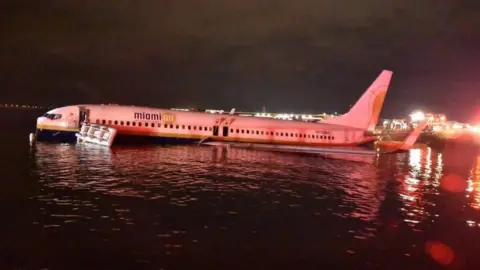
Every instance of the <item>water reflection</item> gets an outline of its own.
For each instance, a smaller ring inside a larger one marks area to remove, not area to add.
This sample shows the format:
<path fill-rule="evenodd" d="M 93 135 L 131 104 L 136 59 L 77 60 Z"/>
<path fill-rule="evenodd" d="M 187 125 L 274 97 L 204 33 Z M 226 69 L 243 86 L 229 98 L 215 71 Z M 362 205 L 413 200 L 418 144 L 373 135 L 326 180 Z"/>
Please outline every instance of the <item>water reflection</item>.
<path fill-rule="evenodd" d="M 445 172 L 464 176 L 469 188 L 463 191 L 472 195 L 472 206 L 479 207 L 478 177 L 479 163 L 477 156 L 446 152 L 450 157 L 443 162 L 443 157 L 446 153 L 437 153 L 430 149 L 413 149 L 406 154 L 392 155 L 384 155 L 377 157 L 373 165 L 292 154 L 283 154 L 237 149 L 229 149 L 210 147 L 166 147 L 116 148 L 110 149 L 94 145 L 54 145 L 44 144 L 38 145 L 35 154 L 36 170 L 44 187 L 56 190 L 78 190 L 107 195 L 142 198 L 152 200 L 168 198 L 172 204 L 184 206 L 198 200 L 198 193 L 214 192 L 222 194 L 227 193 L 248 193 L 252 195 L 261 191 L 279 197 L 286 195 L 301 197 L 299 187 L 306 185 L 320 200 L 332 196 L 342 201 L 340 206 L 348 211 L 340 210 L 337 214 L 368 221 L 378 219 L 378 212 L 380 205 L 385 198 L 385 189 L 390 181 L 398 181 L 402 184 L 396 190 L 404 205 L 401 209 L 405 214 L 405 222 L 417 224 L 431 216 L 425 206 L 435 206 L 433 195 L 439 195 L 440 177 L 445 176 Z M 475 157 L 475 166 L 469 168 L 467 177 L 463 170 L 471 165 L 464 159 Z M 185 194 L 179 197 L 175 196 L 176 192 Z M 39 199 L 44 199 L 44 195 L 40 195 Z"/>
<path fill-rule="evenodd" d="M 80 189 L 117 195 L 118 196 L 133 195 L 144 198 L 150 198 L 154 188 L 189 188 L 201 186 L 202 190 L 245 192 L 260 188 L 265 180 L 274 185 L 298 185 L 305 184 L 322 187 L 329 189 L 333 187 L 328 183 L 319 181 L 326 176 L 356 193 L 355 187 L 362 181 L 370 183 L 369 179 L 375 178 L 375 167 L 355 162 L 347 163 L 343 161 L 293 154 L 281 154 L 246 150 L 209 147 L 165 147 L 119 148 L 109 149 L 94 145 L 59 145 L 39 144 L 35 153 L 36 171 L 40 177 L 40 181 L 50 188 Z M 342 179 L 352 179 L 347 182 Z"/>
<path fill-rule="evenodd" d="M 470 176 L 468 180 L 468 184 L 467 193 L 468 191 L 471 198 L 470 203 L 470 204 L 474 209 L 480 210 L 480 156 L 478 156 L 476 160 L 476 161 L 475 165 L 471 171 Z"/>
<path fill-rule="evenodd" d="M 49 229 L 80 225 L 93 232 L 111 232 L 138 230 L 147 231 L 146 236 L 162 239 L 152 245 L 161 245 L 168 255 L 192 245 L 211 241 L 220 231 L 234 231 L 239 238 L 249 235 L 281 233 L 292 237 L 288 242 L 316 245 L 328 236 L 331 241 L 345 241 L 345 245 L 355 246 L 356 241 L 367 242 L 384 234 L 390 235 L 407 230 L 416 233 L 424 231 L 446 218 L 460 219 L 464 227 L 479 229 L 478 211 L 464 211 L 465 207 L 480 209 L 480 160 L 477 153 L 467 154 L 463 151 L 461 155 L 453 150 L 437 152 L 429 148 L 412 150 L 404 154 L 376 156 L 372 163 L 353 162 L 309 155 L 276 153 L 251 150 L 188 146 L 166 147 L 118 148 L 109 149 L 92 145 L 59 145 L 39 144 L 33 153 L 35 170 L 41 186 L 38 195 L 32 198 L 40 203 L 41 216 L 33 223 Z M 460 191 L 445 190 L 445 175 L 457 174 L 468 186 Z M 404 245 L 407 250 L 413 249 L 410 240 L 404 239 L 405 243 L 396 241 L 396 245 Z M 294 231 L 295 226 L 308 226 L 308 230 Z M 103 239 L 111 242 L 116 236 L 110 234 Z M 349 253 L 356 249 L 350 246 Z"/>

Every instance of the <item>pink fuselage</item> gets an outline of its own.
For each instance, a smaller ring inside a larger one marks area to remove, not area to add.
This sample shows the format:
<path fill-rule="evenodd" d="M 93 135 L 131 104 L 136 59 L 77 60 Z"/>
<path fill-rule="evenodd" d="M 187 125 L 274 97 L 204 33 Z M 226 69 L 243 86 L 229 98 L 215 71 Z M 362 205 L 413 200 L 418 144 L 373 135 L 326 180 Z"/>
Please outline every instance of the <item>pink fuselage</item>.
<path fill-rule="evenodd" d="M 373 141 L 374 137 L 365 135 L 365 130 L 346 126 L 298 121 L 279 120 L 275 119 L 235 115 L 231 114 L 218 114 L 160 109 L 144 107 L 109 105 L 75 105 L 55 109 L 50 111 L 45 115 L 37 119 L 37 135 L 40 140 L 53 140 L 57 139 L 67 141 L 71 138 L 75 138 L 74 134 L 78 132 L 81 122 L 86 121 L 113 127 L 117 129 L 117 136 L 133 139 L 148 138 L 154 141 L 162 142 L 166 139 L 175 142 L 189 141 L 193 142 L 206 141 L 258 143 L 285 145 L 320 146 L 324 145 L 335 146 L 361 145 Z"/>

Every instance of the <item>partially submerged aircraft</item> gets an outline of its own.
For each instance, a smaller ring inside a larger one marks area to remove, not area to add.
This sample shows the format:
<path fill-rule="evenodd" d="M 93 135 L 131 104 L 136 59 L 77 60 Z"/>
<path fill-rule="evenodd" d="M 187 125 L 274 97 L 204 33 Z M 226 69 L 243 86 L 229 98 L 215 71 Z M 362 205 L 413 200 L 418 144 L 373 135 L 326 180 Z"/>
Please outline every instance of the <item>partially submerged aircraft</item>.
<path fill-rule="evenodd" d="M 339 159 L 358 160 L 356 159 L 367 160 L 371 157 L 381 154 L 391 154 L 405 152 L 413 148 L 421 133 L 427 124 L 426 120 L 418 125 L 403 141 L 376 141 L 374 145 L 374 149 L 368 149 L 360 147 L 310 147 L 288 146 L 283 146 L 263 144 L 249 144 L 241 143 L 243 144 L 235 143 L 229 144 L 229 147 L 249 149 L 264 150 L 287 152 L 318 154 L 325 157 Z M 212 145 L 222 145 L 224 144 L 210 143 Z"/>
<path fill-rule="evenodd" d="M 330 118 L 318 123 L 282 120 L 234 115 L 233 111 L 229 114 L 215 114 L 198 112 L 178 111 L 145 107 L 110 105 L 74 105 L 53 109 L 37 119 L 36 141 L 47 141 L 73 142 L 77 140 L 76 135 L 79 131 L 83 123 L 93 123 L 111 128 L 115 128 L 116 132 L 115 142 L 184 143 L 192 143 L 207 144 L 211 143 L 236 144 L 241 143 L 317 149 L 323 147 L 332 147 L 361 146 L 374 141 L 378 138 L 372 134 L 377 123 L 392 76 L 392 71 L 384 70 L 348 112 L 338 117 Z"/>

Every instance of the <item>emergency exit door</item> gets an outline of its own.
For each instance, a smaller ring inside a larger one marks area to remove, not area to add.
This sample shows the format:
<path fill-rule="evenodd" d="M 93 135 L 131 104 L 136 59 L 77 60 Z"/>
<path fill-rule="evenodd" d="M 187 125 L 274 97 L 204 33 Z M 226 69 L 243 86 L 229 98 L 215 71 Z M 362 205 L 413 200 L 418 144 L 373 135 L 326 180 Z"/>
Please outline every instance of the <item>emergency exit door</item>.
<path fill-rule="evenodd" d="M 223 126 L 223 128 L 222 132 L 223 130 L 222 134 L 225 138 L 226 137 L 229 135 L 229 127 L 227 126 Z"/>
<path fill-rule="evenodd" d="M 215 125 L 214 127 L 213 125 L 213 136 L 218 136 L 219 134 L 219 126 Z"/>

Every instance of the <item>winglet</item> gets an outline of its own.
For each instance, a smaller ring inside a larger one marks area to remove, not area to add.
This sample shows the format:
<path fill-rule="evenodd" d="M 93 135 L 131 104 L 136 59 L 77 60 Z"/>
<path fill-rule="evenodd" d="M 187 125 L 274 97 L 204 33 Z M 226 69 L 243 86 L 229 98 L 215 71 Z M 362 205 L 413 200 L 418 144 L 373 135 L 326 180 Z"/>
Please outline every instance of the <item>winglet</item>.
<path fill-rule="evenodd" d="M 424 129 L 427 124 L 427 120 L 423 120 L 407 137 L 403 142 L 399 148 L 398 150 L 404 150 L 402 151 L 410 150 L 413 146 L 417 140 L 420 135 L 421 131 Z"/>

